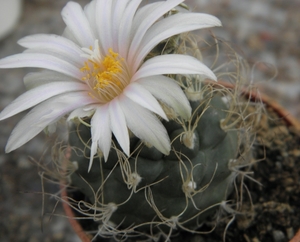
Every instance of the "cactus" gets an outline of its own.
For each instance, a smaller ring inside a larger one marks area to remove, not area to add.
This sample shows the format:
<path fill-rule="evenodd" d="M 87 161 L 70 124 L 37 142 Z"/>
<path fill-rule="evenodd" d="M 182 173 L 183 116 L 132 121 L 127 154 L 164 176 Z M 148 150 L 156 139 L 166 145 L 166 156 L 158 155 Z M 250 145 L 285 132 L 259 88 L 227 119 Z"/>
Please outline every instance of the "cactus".
<path fill-rule="evenodd" d="M 218 19 L 210 15 L 189 13 L 182 0 L 161 1 L 138 9 L 141 1 L 119 1 L 124 4 L 108 1 L 94 0 L 83 9 L 78 3 L 69 2 L 61 12 L 67 27 L 64 36 L 36 35 L 23 38 L 18 43 L 31 50 L 0 60 L 0 68 L 31 67 L 46 68 L 47 71 L 28 74 L 23 81 L 30 90 L 18 98 L 0 113 L 0 121 L 27 109 L 34 107 L 14 129 L 6 147 L 6 152 L 16 149 L 27 142 L 44 129 L 50 133 L 55 130 L 57 123 L 68 115 L 70 156 L 66 165 L 60 148 L 54 164 L 60 180 L 69 179 L 69 185 L 79 189 L 84 195 L 85 199 L 70 199 L 72 207 L 94 221 L 97 227 L 95 236 L 108 237 L 123 241 L 132 236 L 139 236 L 139 240 L 159 240 L 162 235 L 167 242 L 175 230 L 197 233 L 197 229 L 224 204 L 233 187 L 243 153 L 249 152 L 250 142 L 251 116 L 244 113 L 248 102 L 240 103 L 238 92 L 216 87 L 217 75 L 210 69 L 221 70 L 227 63 L 218 63 L 219 47 L 216 38 L 214 42 L 216 55 L 209 68 L 201 62 L 202 56 L 197 38 L 185 33 L 193 30 L 222 25 Z M 230 53 L 227 57 L 237 59 L 228 61 L 232 66 L 226 70 L 229 78 L 242 83 L 243 64 L 238 55 Z M 165 34 L 159 34 L 165 28 L 170 28 Z M 82 21 L 82 25 L 78 26 L 78 21 Z M 60 167 L 65 173 L 60 173 Z"/>
<path fill-rule="evenodd" d="M 130 140 L 130 157 L 126 156 L 119 145 L 115 137 L 112 137 L 112 147 L 106 162 L 100 149 L 89 170 L 91 140 L 90 119 L 78 120 L 72 123 L 69 130 L 69 144 L 72 150 L 70 159 L 74 172 L 70 175 L 71 186 L 78 188 L 84 195 L 85 199 L 80 201 L 75 209 L 93 219 L 97 228 L 96 236 L 105 237 L 113 237 L 118 241 L 125 241 L 128 237 L 137 236 L 141 239 L 158 241 L 161 236 L 168 242 L 173 233 L 180 231 L 186 231 L 194 233 L 204 233 L 209 232 L 198 230 L 210 217 L 214 216 L 225 203 L 228 196 L 232 191 L 235 178 L 239 172 L 237 168 L 241 157 L 246 158 L 242 153 L 247 153 L 250 140 L 244 141 L 249 135 L 243 133 L 251 122 L 245 122 L 245 109 L 247 102 L 237 104 L 238 90 L 232 91 L 203 79 L 200 75 L 173 75 L 171 76 L 183 89 L 192 109 L 192 114 L 190 120 L 184 120 L 177 116 L 171 108 L 165 105 L 161 104 L 170 121 L 162 121 L 171 141 L 171 152 L 167 155 L 163 154 L 153 146 L 139 139 L 132 134 Z M 201 60 L 203 55 L 198 46 L 198 42 L 194 36 L 190 34 L 174 36 L 162 42 L 153 49 L 146 59 L 160 54 L 187 54 L 192 55 Z M 241 64 L 239 59 L 235 61 L 236 67 Z M 235 76 L 236 81 L 240 81 L 240 76 Z"/>
<path fill-rule="evenodd" d="M 99 234 L 105 235 L 144 234 L 152 235 L 171 234 L 174 229 L 193 231 L 211 215 L 226 198 L 232 189 L 234 174 L 230 168 L 229 163 L 237 157 L 238 149 L 238 130 L 225 131 L 221 127 L 221 123 L 228 114 L 228 107 L 219 92 L 213 94 L 208 93 L 202 94 L 202 99 L 190 102 L 193 112 L 192 118 L 186 123 L 173 120 L 169 122 L 163 122 L 168 132 L 172 145 L 170 154 L 165 156 L 156 149 L 142 142 L 132 135 L 131 142 L 131 156 L 128 158 L 121 152 L 115 139 L 113 137 L 114 148 L 110 150 L 109 159 L 105 162 L 101 154 L 95 158 L 90 172 L 88 172 L 90 128 L 82 123 L 73 124 L 70 129 L 69 143 L 72 148 L 72 152 L 70 160 L 77 169 L 71 176 L 72 185 L 78 188 L 88 199 L 85 205 L 93 210 L 90 215 L 93 219 L 99 223 Z"/>

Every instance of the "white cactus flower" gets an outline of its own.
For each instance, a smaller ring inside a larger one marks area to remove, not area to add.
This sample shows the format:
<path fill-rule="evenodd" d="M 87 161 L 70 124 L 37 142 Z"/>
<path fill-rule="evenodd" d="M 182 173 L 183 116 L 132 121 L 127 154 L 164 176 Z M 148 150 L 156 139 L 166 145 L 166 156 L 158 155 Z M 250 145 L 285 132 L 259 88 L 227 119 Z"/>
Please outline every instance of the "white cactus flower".
<path fill-rule="evenodd" d="M 222 25 L 216 17 L 207 14 L 193 13 L 180 13 L 166 17 L 162 16 L 184 0 L 170 0 L 156 2 L 139 7 L 142 0 L 93 0 L 82 9 L 78 3 L 70 2 L 62 9 L 62 16 L 67 28 L 62 36 L 43 34 L 29 36 L 20 40 L 19 44 L 27 49 L 22 53 L 7 57 L 0 60 L 0 68 L 34 67 L 48 69 L 43 71 L 29 74 L 24 78 L 25 85 L 29 90 L 20 96 L 3 110 L 0 115 L 0 120 L 6 119 L 29 108 L 33 108 L 19 123 L 13 130 L 6 147 L 6 153 L 14 150 L 30 140 L 48 126 L 67 115 L 70 120 L 77 117 L 90 117 L 92 142 L 91 149 L 91 160 L 99 148 L 107 160 L 111 145 L 111 138 L 113 133 L 125 154 L 130 155 L 130 145 L 128 129 L 142 140 L 151 144 L 163 153 L 168 154 L 170 147 L 170 142 L 166 131 L 157 115 L 167 120 L 167 117 L 158 101 L 162 102 L 174 109 L 177 114 L 186 120 L 191 114 L 191 109 L 188 101 L 181 89 L 175 81 L 163 75 L 168 74 L 199 74 L 215 80 L 216 78 L 212 71 L 198 60 L 190 56 L 173 54 L 156 56 L 145 61 L 145 57 L 157 44 L 166 39 L 177 34 L 198 29 Z"/>

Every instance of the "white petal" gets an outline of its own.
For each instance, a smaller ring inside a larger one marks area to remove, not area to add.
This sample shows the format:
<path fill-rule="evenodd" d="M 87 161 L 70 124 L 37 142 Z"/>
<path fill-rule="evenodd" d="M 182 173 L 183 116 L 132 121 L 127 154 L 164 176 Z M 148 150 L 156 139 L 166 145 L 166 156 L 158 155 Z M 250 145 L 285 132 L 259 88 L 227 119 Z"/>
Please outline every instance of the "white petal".
<path fill-rule="evenodd" d="M 137 29 L 138 29 L 140 25 L 148 14 L 150 14 L 164 4 L 165 3 L 160 1 L 158 2 L 152 2 L 147 4 L 141 3 L 140 7 L 135 14 L 133 22 L 133 24 L 132 28 L 135 33 Z"/>
<path fill-rule="evenodd" d="M 96 39 L 100 39 L 97 36 L 97 26 L 95 18 L 96 16 L 96 1 L 90 1 L 84 8 L 84 12 L 92 30 L 95 35 Z"/>
<path fill-rule="evenodd" d="M 129 85 L 126 88 L 122 93 L 133 101 L 155 113 L 159 115 L 166 120 L 168 120 L 167 116 L 166 115 L 158 102 L 153 96 L 150 92 L 137 82 L 134 82 Z"/>
<path fill-rule="evenodd" d="M 129 53 L 129 62 L 133 62 L 132 61 L 141 42 L 145 34 L 152 25 L 164 14 L 172 9 L 176 6 L 184 1 L 185 0 L 175 0 L 171 1 L 168 1 L 160 2 L 148 5 L 147 5 L 139 10 L 136 15 L 134 19 L 134 24 L 138 26 L 136 30 L 135 31 L 133 39 L 130 46 Z"/>
<path fill-rule="evenodd" d="M 121 97 L 117 97 L 109 103 L 109 111 L 110 115 L 111 129 L 115 136 L 119 144 L 126 155 L 128 156 L 130 155 L 129 136 L 125 118 L 123 111 L 120 105 L 122 101 Z"/>
<path fill-rule="evenodd" d="M 113 47 L 112 45 L 111 47 L 112 39 L 112 29 L 111 31 L 112 19 L 111 13 L 112 11 L 112 1 L 110 0 L 103 0 L 99 1 L 96 1 L 95 9 L 96 8 L 95 14 L 96 14 L 95 18 L 97 26 L 98 36 L 100 40 L 100 45 L 102 46 L 102 50 L 105 54 L 108 53 L 108 49 Z"/>
<path fill-rule="evenodd" d="M 82 51 L 80 47 L 76 44 L 68 39 L 61 36 L 50 34 L 38 34 L 34 35 L 27 36 L 17 41 L 19 42 L 17 43 L 26 48 L 34 48 L 32 49 L 39 48 L 37 49 L 44 48 L 48 48 L 54 50 L 58 52 L 64 52 L 71 55 L 75 58 L 81 55 Z"/>
<path fill-rule="evenodd" d="M 160 21 L 155 24 L 149 29 L 144 37 L 142 42 L 138 49 L 137 54 L 134 59 L 133 70 L 134 71 L 136 70 L 142 61 L 146 56 L 157 44 L 166 39 L 177 34 L 194 30 L 216 26 L 221 26 L 220 20 L 215 17 L 211 15 L 198 13 L 179 13 L 181 14 L 176 14 L 166 18 Z"/>
<path fill-rule="evenodd" d="M 83 67 L 83 63 L 88 59 L 79 56 L 75 59 L 69 55 L 65 55 L 63 52 L 61 53 L 45 48 L 40 48 L 42 49 L 27 49 L 22 53 L 25 54 L 43 54 L 57 58 L 76 67 L 77 69 L 81 69 Z"/>
<path fill-rule="evenodd" d="M 50 124 L 56 121 L 63 116 L 73 110 L 81 106 L 85 106 L 95 101 L 89 97 L 88 93 L 84 92 L 78 92 L 76 93 L 72 93 L 60 95 L 50 99 L 42 103 L 31 110 L 17 125 L 12 132 L 7 144 L 6 148 L 6 152 L 9 152 L 18 148 L 27 142 L 39 133 Z"/>
<path fill-rule="evenodd" d="M 90 157 L 89 161 L 88 172 L 89 172 L 93 164 L 93 160 L 96 153 L 97 153 L 98 145 L 97 141 L 95 137 L 94 138 L 96 141 L 92 141 L 92 142 L 90 150 Z"/>
<path fill-rule="evenodd" d="M 68 28 L 72 33 L 73 35 L 77 40 L 79 44 L 83 47 L 87 47 L 93 46 L 95 38 L 95 36 L 91 27 L 83 11 L 83 10 L 79 4 L 74 2 L 68 2 L 66 6 L 63 8 L 62 13 L 61 12 L 64 21 Z"/>
<path fill-rule="evenodd" d="M 30 67 L 43 68 L 59 72 L 71 77 L 73 77 L 80 80 L 83 75 L 79 69 L 75 66 L 59 58 L 47 54 L 31 53 L 20 53 L 22 54 L 18 54 L 10 56 L 9 56 L 0 60 L 0 68 L 15 68 Z"/>
<path fill-rule="evenodd" d="M 73 42 L 63 37 L 55 35 L 37 34 L 39 35 L 34 35 L 25 37 L 18 41 L 20 45 L 30 49 L 25 51 L 27 53 L 40 53 L 49 54 L 60 58 L 71 63 L 80 68 L 82 67 L 85 60 L 81 55 L 83 53 L 80 47 Z"/>
<path fill-rule="evenodd" d="M 133 0 L 131 1 L 130 1 L 126 9 L 125 10 L 121 20 L 121 23 L 119 28 L 118 43 L 119 48 L 118 51 L 121 56 L 126 59 L 128 54 L 129 47 L 132 39 L 131 33 L 134 15 L 135 15 L 137 9 L 141 2 L 141 0 Z"/>
<path fill-rule="evenodd" d="M 45 70 L 37 72 L 29 73 L 24 77 L 23 81 L 25 86 L 27 90 L 32 89 L 39 86 L 53 82 L 62 82 L 60 81 L 67 82 L 83 82 L 81 81 L 57 72 Z"/>
<path fill-rule="evenodd" d="M 0 113 L 0 120 L 8 118 L 18 113 L 28 109 L 50 98 L 60 94 L 68 92 L 81 91 L 88 91 L 89 87 L 84 83 L 72 82 L 58 82 L 54 83 L 51 83 L 39 86 L 26 92 L 17 98 Z"/>
<path fill-rule="evenodd" d="M 98 107 L 95 112 L 91 121 L 91 126 L 92 144 L 96 144 L 96 148 L 100 148 L 104 156 L 105 161 L 107 160 L 111 146 L 111 141 L 112 135 L 111 133 L 110 122 L 109 105 L 105 105 Z M 97 149 L 95 150 L 91 150 L 91 156 L 92 156 L 96 153 L 92 153 L 98 150 Z"/>
<path fill-rule="evenodd" d="M 216 77 L 212 71 L 206 66 L 197 59 L 193 57 L 185 55 L 172 54 L 166 55 L 156 56 L 146 61 L 134 75 L 131 80 L 131 82 L 137 81 L 138 79 L 155 75 L 170 74 L 196 74 L 203 75 L 213 80 L 216 80 Z"/>
<path fill-rule="evenodd" d="M 67 119 L 67 121 L 69 121 L 73 119 L 78 118 L 91 117 L 95 111 L 94 110 L 96 109 L 95 105 L 91 105 L 91 106 L 80 107 L 72 111 L 69 115 Z"/>
<path fill-rule="evenodd" d="M 137 82 L 139 83 L 150 92 L 159 100 L 165 103 L 169 106 L 173 108 L 176 113 L 180 115 L 184 119 L 188 119 L 191 115 L 191 109 L 190 104 L 186 96 L 182 90 L 176 82 L 172 79 L 165 76 L 159 75 L 161 76 L 153 76 L 141 79 Z"/>
<path fill-rule="evenodd" d="M 74 36 L 70 29 L 67 27 L 66 27 L 63 32 L 62 36 L 70 40 L 75 43 L 75 44 L 80 45 L 80 44 Z"/>
<path fill-rule="evenodd" d="M 138 137 L 142 140 L 147 142 L 153 145 L 157 149 L 164 154 L 168 154 L 170 150 L 170 142 L 169 137 L 165 128 L 155 115 L 146 109 L 127 98 L 123 98 L 120 104 L 125 115 L 127 124 L 130 130 Z"/>
<path fill-rule="evenodd" d="M 121 1 L 115 1 L 113 16 L 111 17 L 113 18 L 112 25 L 112 31 L 113 47 L 114 51 L 119 52 L 118 39 L 119 32 L 123 31 L 120 28 L 122 22 L 122 18 L 125 11 L 127 5 L 129 1 L 127 0 L 123 0 Z"/>

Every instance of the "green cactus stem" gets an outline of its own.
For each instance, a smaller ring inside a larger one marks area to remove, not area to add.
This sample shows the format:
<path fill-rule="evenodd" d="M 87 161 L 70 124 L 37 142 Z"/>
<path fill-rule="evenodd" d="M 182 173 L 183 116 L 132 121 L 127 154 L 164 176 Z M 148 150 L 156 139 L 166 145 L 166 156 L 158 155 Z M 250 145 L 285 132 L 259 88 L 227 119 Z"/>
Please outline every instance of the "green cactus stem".
<path fill-rule="evenodd" d="M 220 124 L 228 113 L 228 107 L 219 94 L 211 94 L 200 100 L 190 102 L 193 112 L 192 118 L 187 122 L 177 122 L 179 120 L 163 121 L 172 142 L 172 148 L 170 153 L 167 157 L 153 147 L 150 147 L 135 137 L 131 137 L 131 147 L 132 155 L 128 158 L 121 152 L 115 139 L 112 139 L 113 145 L 106 163 L 100 153 L 94 160 L 91 170 L 88 173 L 89 155 L 90 128 L 79 122 L 70 128 L 69 143 L 72 148 L 70 161 L 76 166 L 76 170 L 71 176 L 72 185 L 78 188 L 86 197 L 91 209 L 90 215 L 99 225 L 99 234 L 115 236 L 119 234 L 123 236 L 139 234 L 153 236 L 163 234 L 168 235 L 174 230 L 181 230 L 194 231 L 203 223 L 208 216 L 213 214 L 228 195 L 232 189 L 234 174 L 230 168 L 229 162 L 237 157 L 239 148 L 237 130 L 223 131 Z"/>

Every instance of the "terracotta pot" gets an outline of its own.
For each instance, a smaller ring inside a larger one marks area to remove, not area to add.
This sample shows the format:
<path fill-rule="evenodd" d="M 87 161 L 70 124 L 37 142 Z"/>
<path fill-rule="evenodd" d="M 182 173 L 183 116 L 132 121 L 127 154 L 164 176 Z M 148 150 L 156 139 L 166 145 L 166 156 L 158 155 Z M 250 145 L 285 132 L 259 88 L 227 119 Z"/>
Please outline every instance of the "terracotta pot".
<path fill-rule="evenodd" d="M 92 238 L 92 237 L 87 234 L 83 229 L 78 221 L 78 220 L 75 219 L 75 215 L 71 207 L 65 202 L 63 202 L 63 207 L 67 217 L 74 231 L 82 241 L 83 242 L 90 242 Z M 61 195 L 63 199 L 67 201 L 67 194 L 66 189 L 62 189 L 62 191 Z"/>
<path fill-rule="evenodd" d="M 242 89 L 242 93 L 251 100 L 254 101 L 258 101 L 258 100 L 262 102 L 267 106 L 272 108 L 278 115 L 284 119 L 288 126 L 292 126 L 298 130 L 300 130 L 300 122 L 287 111 L 284 108 L 271 98 L 267 96 L 253 91 L 254 92 L 249 92 L 245 90 L 243 91 Z M 63 207 L 67 216 L 69 219 L 70 223 L 78 237 L 84 242 L 90 242 L 92 238 L 93 237 L 84 232 L 83 228 L 81 226 L 78 221 L 73 217 L 75 217 L 74 213 L 72 209 L 68 204 L 64 202 Z M 294 236 L 289 242 L 300 242 L 300 228 L 297 233 Z M 224 86 L 228 88 L 232 88 L 235 86 L 229 83 L 217 82 L 219 83 L 215 85 L 217 86 Z M 67 197 L 67 194 L 66 189 L 62 189 L 62 193 L 61 195 L 66 201 Z"/>
<path fill-rule="evenodd" d="M 290 241 L 291 242 L 300 242 L 300 228 L 297 233 L 295 235 Z"/>

